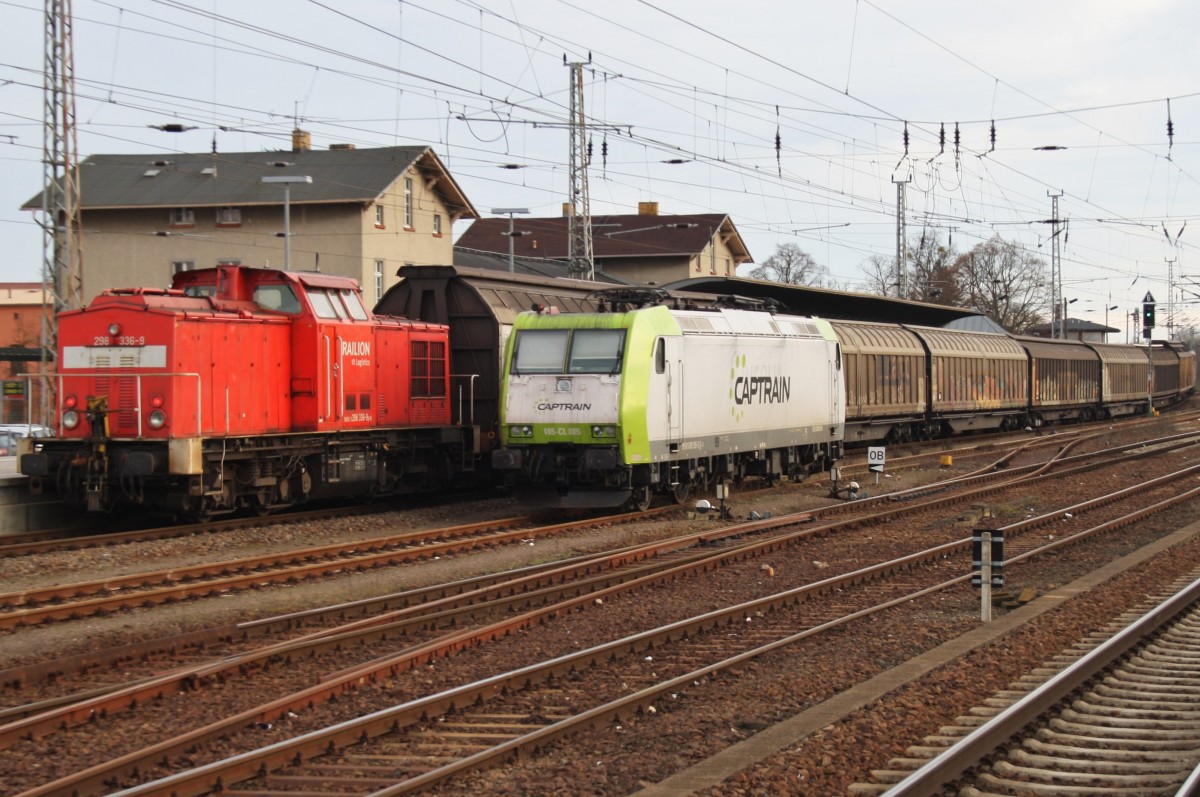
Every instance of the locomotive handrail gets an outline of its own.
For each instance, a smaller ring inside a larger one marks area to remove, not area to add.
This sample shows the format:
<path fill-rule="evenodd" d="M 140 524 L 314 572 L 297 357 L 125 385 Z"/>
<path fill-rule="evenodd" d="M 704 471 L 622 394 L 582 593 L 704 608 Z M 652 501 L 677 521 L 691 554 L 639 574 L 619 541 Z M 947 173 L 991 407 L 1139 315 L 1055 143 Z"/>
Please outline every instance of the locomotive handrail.
<path fill-rule="evenodd" d="M 470 425 L 474 426 L 475 380 L 479 378 L 481 374 L 450 374 L 450 379 L 468 379 L 469 394 L 468 403 L 470 414 Z M 462 405 L 462 387 L 460 386 L 459 408 L 458 417 L 461 425 L 464 416 Z"/>
<path fill-rule="evenodd" d="M 202 408 L 202 376 L 196 372 L 160 372 L 148 374 L 140 374 L 117 373 L 111 370 L 102 371 L 81 371 L 64 374 L 60 372 L 54 375 L 57 385 L 58 395 L 62 397 L 64 390 L 64 380 L 68 378 L 94 378 L 98 377 L 122 379 L 131 377 L 135 380 L 137 404 L 133 409 L 137 422 L 136 439 L 143 439 L 142 377 L 163 378 L 174 378 L 181 377 L 196 379 L 196 436 L 203 435 Z M 56 426 L 56 436 L 62 437 L 63 428 L 60 412 Z"/>

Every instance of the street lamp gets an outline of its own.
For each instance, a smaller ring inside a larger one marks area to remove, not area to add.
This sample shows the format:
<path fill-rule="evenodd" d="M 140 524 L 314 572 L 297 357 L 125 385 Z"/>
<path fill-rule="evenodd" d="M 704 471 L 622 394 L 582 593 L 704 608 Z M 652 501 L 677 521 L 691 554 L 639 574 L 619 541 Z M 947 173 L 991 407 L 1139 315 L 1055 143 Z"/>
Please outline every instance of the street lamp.
<path fill-rule="evenodd" d="M 530 212 L 528 208 L 510 207 L 512 208 L 493 208 L 491 213 L 498 214 L 507 214 L 509 217 L 508 241 L 509 259 L 509 269 L 510 273 L 515 271 L 514 242 L 514 238 L 518 234 L 514 232 L 514 216 L 519 213 L 526 214 Z M 529 234 L 521 231 L 520 235 Z"/>
<path fill-rule="evenodd" d="M 290 271 L 290 185 L 295 184 L 312 184 L 312 176 L 295 176 L 279 175 L 277 176 L 263 176 L 260 181 L 265 184 L 282 184 L 284 188 L 284 271 Z"/>
<path fill-rule="evenodd" d="M 1062 315 L 1058 337 L 1065 339 L 1068 337 L 1067 328 L 1067 319 L 1068 305 L 1075 303 L 1078 299 L 1071 299 L 1069 300 L 1064 297 L 1062 301 Z"/>

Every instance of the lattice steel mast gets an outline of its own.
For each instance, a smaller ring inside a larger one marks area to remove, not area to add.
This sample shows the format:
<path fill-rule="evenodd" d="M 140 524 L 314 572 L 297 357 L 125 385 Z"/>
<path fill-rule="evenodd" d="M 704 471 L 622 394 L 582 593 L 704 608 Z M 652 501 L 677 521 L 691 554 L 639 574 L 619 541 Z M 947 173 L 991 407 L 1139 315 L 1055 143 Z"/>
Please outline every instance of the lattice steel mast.
<path fill-rule="evenodd" d="M 571 277 L 594 280 L 594 260 L 587 170 L 589 165 L 588 141 L 583 92 L 583 62 L 572 62 L 567 64 L 570 68 L 570 143 L 569 166 L 570 183 L 568 231 L 568 272 Z"/>
<path fill-rule="evenodd" d="M 44 189 L 40 222 L 44 235 L 42 354 L 42 374 L 49 374 L 57 340 L 57 315 L 61 310 L 82 307 L 82 263 L 79 178 L 78 174 L 71 0 L 45 0 L 44 124 Z M 42 421 L 50 417 L 52 393 L 48 385 L 42 389 Z"/>

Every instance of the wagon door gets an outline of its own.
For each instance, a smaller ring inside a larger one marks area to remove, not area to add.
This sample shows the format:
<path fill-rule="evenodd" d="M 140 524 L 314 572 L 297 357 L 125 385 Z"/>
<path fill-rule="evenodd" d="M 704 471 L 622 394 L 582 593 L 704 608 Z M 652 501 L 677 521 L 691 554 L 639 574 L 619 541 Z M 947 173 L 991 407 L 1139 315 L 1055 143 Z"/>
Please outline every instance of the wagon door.
<path fill-rule="evenodd" d="M 667 424 L 666 434 L 669 452 L 677 452 L 682 436 L 683 410 L 683 364 L 680 350 L 681 338 L 659 338 L 656 348 L 655 371 L 665 377 L 666 387 L 665 393 Z"/>
<path fill-rule="evenodd" d="M 831 393 L 830 404 L 832 412 L 831 424 L 838 425 L 844 423 L 845 414 L 843 407 L 845 400 L 845 382 L 843 374 L 842 352 L 840 342 L 833 341 L 828 344 L 832 350 L 832 357 L 828 358 L 830 363 L 828 380 Z"/>

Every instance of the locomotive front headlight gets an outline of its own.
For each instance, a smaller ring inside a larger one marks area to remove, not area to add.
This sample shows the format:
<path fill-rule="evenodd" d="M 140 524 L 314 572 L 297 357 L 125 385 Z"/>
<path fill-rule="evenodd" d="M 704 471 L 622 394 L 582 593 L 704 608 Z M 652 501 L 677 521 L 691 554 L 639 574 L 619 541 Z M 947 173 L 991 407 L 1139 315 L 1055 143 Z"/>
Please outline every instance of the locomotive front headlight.
<path fill-rule="evenodd" d="M 77 397 L 73 395 L 67 395 L 64 400 L 64 405 L 69 409 L 73 409 L 77 406 L 78 402 Z"/>
<path fill-rule="evenodd" d="M 510 436 L 516 438 L 527 438 L 533 436 L 533 430 L 531 426 L 527 425 L 520 425 L 516 426 L 509 426 L 509 432 Z"/>
<path fill-rule="evenodd" d="M 120 325 L 114 322 L 110 324 L 108 328 L 108 332 L 110 337 L 116 337 L 120 335 L 121 329 Z"/>
<path fill-rule="evenodd" d="M 594 425 L 592 428 L 592 436 L 598 438 L 612 438 L 616 436 L 616 428 L 612 425 Z"/>
<path fill-rule="evenodd" d="M 150 402 L 152 407 L 157 408 L 163 407 L 165 402 L 162 396 L 157 394 L 152 396 Z"/>
<path fill-rule="evenodd" d="M 73 410 L 66 410 L 62 415 L 62 424 L 67 429 L 73 429 L 77 427 L 79 422 L 79 416 L 77 412 Z"/>
<path fill-rule="evenodd" d="M 149 414 L 148 421 L 150 427 L 156 430 L 160 429 L 166 424 L 166 417 L 164 411 L 156 409 Z"/>

